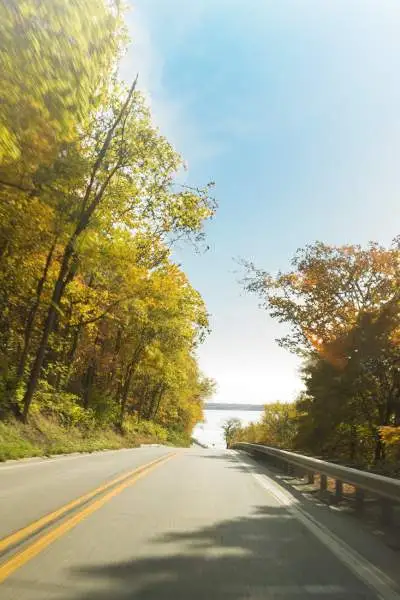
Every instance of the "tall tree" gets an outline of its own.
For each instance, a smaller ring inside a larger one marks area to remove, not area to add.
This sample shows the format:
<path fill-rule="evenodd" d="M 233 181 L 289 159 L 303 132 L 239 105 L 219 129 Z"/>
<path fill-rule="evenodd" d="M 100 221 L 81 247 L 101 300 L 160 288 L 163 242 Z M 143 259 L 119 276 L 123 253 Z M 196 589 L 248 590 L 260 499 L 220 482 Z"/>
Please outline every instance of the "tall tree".
<path fill-rule="evenodd" d="M 298 251 L 291 262 L 293 268 L 286 273 L 280 272 L 275 276 L 257 268 L 250 263 L 246 263 L 247 275 L 243 284 L 247 290 L 258 295 L 263 305 L 274 319 L 289 326 L 290 332 L 278 340 L 281 345 L 297 353 L 303 354 L 327 344 L 353 327 L 356 323 L 360 313 L 376 309 L 395 297 L 399 288 L 400 276 L 400 247 L 398 242 L 394 241 L 392 248 L 386 249 L 372 242 L 366 249 L 356 246 L 331 246 L 318 242 Z"/>
<path fill-rule="evenodd" d="M 400 426 L 400 347 L 399 343 L 400 321 L 400 310 L 399 301 L 395 298 L 374 313 L 363 313 L 353 329 L 333 342 L 319 354 L 315 354 L 304 370 L 307 394 L 299 404 L 304 411 L 299 434 L 303 444 L 310 444 L 324 452 L 335 453 L 354 461 L 380 462 L 384 457 L 384 447 L 381 436 L 381 427 L 386 426 Z"/>
<path fill-rule="evenodd" d="M 249 264 L 245 286 L 249 291 L 257 293 L 271 315 L 288 326 L 289 333 L 278 340 L 282 346 L 301 355 L 305 360 L 303 374 L 306 390 L 297 403 L 297 417 L 298 430 L 293 442 L 296 447 L 330 457 L 335 456 L 353 463 L 366 464 L 376 463 L 385 458 L 381 427 L 396 426 L 399 422 L 399 360 L 400 244 L 397 238 L 388 249 L 372 243 L 364 249 L 359 246 L 330 247 L 319 242 L 298 251 L 292 262 L 293 270 L 273 276 Z"/>
<path fill-rule="evenodd" d="M 127 93 L 125 100 L 113 95 L 108 105 L 104 107 L 104 121 L 99 122 L 100 129 L 95 137 L 96 143 L 88 148 L 86 184 L 78 187 L 75 181 L 69 193 L 73 200 L 73 212 L 70 218 L 70 230 L 60 262 L 59 274 L 54 284 L 51 300 L 38 349 L 27 385 L 24 401 L 23 418 L 27 417 L 34 392 L 37 385 L 57 311 L 68 284 L 78 268 L 80 239 L 100 220 L 107 229 L 115 223 L 140 230 L 149 231 L 157 239 L 169 233 L 197 234 L 201 231 L 203 220 L 213 215 L 214 207 L 205 190 L 197 193 L 188 190 L 176 191 L 172 189 L 173 176 L 181 164 L 180 158 L 165 140 L 151 126 L 148 112 L 139 96 L 134 94 L 136 81 Z"/>
<path fill-rule="evenodd" d="M 61 143 L 77 136 L 77 125 L 85 121 L 92 107 L 98 103 L 112 73 L 124 36 L 122 17 L 119 1 L 85 0 L 43 2 L 39 0 L 4 0 L 0 7 L 0 68 L 2 75 L 2 84 L 0 94 L 0 165 L 13 165 L 12 169 L 0 170 L 3 184 L 30 190 L 35 171 L 42 162 L 52 161 Z"/>
<path fill-rule="evenodd" d="M 207 331 L 208 317 L 202 299 L 171 259 L 171 246 L 179 240 L 203 243 L 205 221 L 213 216 L 217 205 L 211 195 L 211 184 L 198 188 L 177 184 L 177 176 L 184 165 L 182 158 L 151 123 L 151 115 L 142 96 L 136 89 L 136 80 L 129 88 L 117 78 L 117 66 L 126 41 L 119 0 L 56 0 L 48 4 L 36 0 L 6 0 L 1 7 L 0 37 L 7 42 L 0 49 L 0 62 L 6 83 L 0 94 L 0 363 L 0 414 L 11 411 L 27 420 L 34 398 L 38 409 L 61 411 L 68 423 L 80 414 L 86 423 L 106 422 L 122 427 L 136 418 L 150 419 L 185 436 L 202 416 L 202 401 L 210 389 L 198 368 L 194 350 Z"/>

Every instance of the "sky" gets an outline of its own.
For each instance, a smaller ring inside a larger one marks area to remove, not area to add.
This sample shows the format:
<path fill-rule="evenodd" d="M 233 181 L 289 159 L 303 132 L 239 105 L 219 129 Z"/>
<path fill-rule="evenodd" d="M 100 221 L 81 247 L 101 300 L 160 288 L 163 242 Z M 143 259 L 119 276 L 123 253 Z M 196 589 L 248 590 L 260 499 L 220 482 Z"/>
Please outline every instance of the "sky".
<path fill-rule="evenodd" d="M 148 98 L 155 123 L 188 162 L 187 182 L 196 186 L 215 180 L 215 194 L 219 207 L 216 217 L 207 227 L 208 252 L 195 254 L 191 248 L 178 248 L 174 255 L 205 300 L 210 314 L 212 332 L 198 352 L 202 370 L 218 382 L 217 401 L 262 403 L 293 400 L 301 387 L 298 359 L 277 346 L 275 339 L 283 334 L 283 327 L 272 320 L 258 305 L 258 299 L 244 293 L 239 282 L 243 274 L 236 259 L 245 259 L 272 273 L 287 269 L 296 249 L 319 239 L 329 244 L 366 243 L 373 239 L 387 245 L 400 231 L 400 3 L 396 0 L 133 0 L 127 23 L 132 40 L 121 74 L 131 81 L 139 71 L 139 86 Z"/>

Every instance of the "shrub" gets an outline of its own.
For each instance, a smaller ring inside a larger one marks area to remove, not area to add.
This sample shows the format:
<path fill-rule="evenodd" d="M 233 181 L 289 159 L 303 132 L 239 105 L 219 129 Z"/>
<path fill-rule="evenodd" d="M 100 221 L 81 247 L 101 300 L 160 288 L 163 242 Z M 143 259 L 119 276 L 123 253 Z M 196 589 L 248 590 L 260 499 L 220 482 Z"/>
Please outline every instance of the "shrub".
<path fill-rule="evenodd" d="M 144 420 L 138 421 L 137 416 L 133 416 L 128 418 L 125 422 L 124 427 L 125 432 L 129 435 L 136 434 L 139 438 L 141 437 L 148 438 L 149 441 L 164 443 L 167 442 L 168 436 L 168 431 L 162 426 L 151 421 Z"/>
<path fill-rule="evenodd" d="M 41 414 L 47 417 L 56 419 L 59 424 L 66 428 L 78 426 L 85 430 L 89 430 L 95 428 L 96 424 L 96 416 L 92 408 L 85 409 L 79 405 L 77 396 L 69 393 L 58 393 L 52 391 L 38 393 L 35 397 L 35 403 L 33 407 L 33 413 L 37 415 Z"/>

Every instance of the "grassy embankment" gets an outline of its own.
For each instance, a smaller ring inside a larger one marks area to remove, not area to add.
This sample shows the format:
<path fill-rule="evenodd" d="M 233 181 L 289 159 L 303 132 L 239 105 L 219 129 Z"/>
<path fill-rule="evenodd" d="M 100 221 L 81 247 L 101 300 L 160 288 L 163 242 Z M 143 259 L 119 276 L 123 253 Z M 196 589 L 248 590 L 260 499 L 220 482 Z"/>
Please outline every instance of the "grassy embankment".
<path fill-rule="evenodd" d="M 30 457 L 51 455 L 76 452 L 91 452 L 100 450 L 136 447 L 143 443 L 159 443 L 180 446 L 190 446 L 190 438 L 184 434 L 172 432 L 147 420 L 127 427 L 125 433 L 121 434 L 111 427 L 105 427 L 83 428 L 79 426 L 63 426 L 55 418 L 47 418 L 41 415 L 35 415 L 27 425 L 12 419 L 0 422 L 0 461 Z"/>

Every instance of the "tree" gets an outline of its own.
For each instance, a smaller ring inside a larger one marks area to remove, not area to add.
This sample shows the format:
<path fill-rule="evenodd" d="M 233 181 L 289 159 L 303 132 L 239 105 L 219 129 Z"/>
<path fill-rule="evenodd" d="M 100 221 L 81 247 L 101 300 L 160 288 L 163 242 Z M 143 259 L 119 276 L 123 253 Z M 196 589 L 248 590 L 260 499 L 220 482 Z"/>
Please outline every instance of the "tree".
<path fill-rule="evenodd" d="M 399 386 L 400 310 L 400 244 L 397 238 L 388 250 L 371 242 L 366 249 L 356 246 L 331 247 L 319 242 L 298 251 L 292 262 L 293 269 L 287 273 L 279 273 L 275 277 L 250 265 L 245 282 L 246 289 L 259 295 L 270 314 L 289 327 L 289 333 L 279 340 L 279 344 L 304 357 L 303 376 L 306 389 L 296 404 L 297 415 L 287 421 L 296 424 L 293 445 L 298 449 L 363 465 L 378 464 L 385 458 L 384 427 L 395 427 L 399 424 L 400 398 Z"/>
<path fill-rule="evenodd" d="M 298 251 L 292 261 L 292 270 L 286 273 L 279 272 L 276 277 L 246 262 L 247 274 L 244 280 L 245 289 L 259 296 L 263 305 L 272 317 L 289 326 L 291 332 L 278 340 L 280 345 L 294 352 L 304 355 L 329 343 L 355 326 L 360 313 L 375 310 L 395 297 L 398 291 L 400 282 L 400 244 L 395 240 L 391 249 L 386 249 L 372 242 L 365 250 L 358 246 L 331 246 L 318 242 Z"/>
<path fill-rule="evenodd" d="M 34 400 L 37 409 L 75 412 L 124 429 L 133 419 L 152 420 L 185 436 L 202 417 L 202 404 L 211 387 L 198 368 L 195 350 L 208 331 L 208 315 L 203 301 L 171 257 L 171 248 L 179 239 L 200 246 L 204 237 L 204 223 L 214 215 L 216 204 L 211 195 L 212 183 L 200 188 L 179 185 L 175 179 L 184 164 L 182 158 L 152 124 L 150 113 L 134 82 L 129 88 L 117 78 L 116 70 L 126 37 L 118 0 L 77 0 L 67 4 L 61 0 L 46 4 L 35 0 L 7 0 L 2 6 L 0 33 L 7 42 L 7 56 L 0 51 L 0 62 L 5 74 L 5 88 L 1 91 L 0 176 L 0 414 L 12 413 L 27 420 Z"/>
<path fill-rule="evenodd" d="M 119 2 L 99 0 L 77 0 L 70 2 L 59 0 L 44 3 L 39 0 L 5 0 L 0 7 L 0 36 L 3 41 L 0 57 L 0 69 L 2 73 L 2 85 L 0 95 L 0 165 L 12 165 L 12 169 L 0 170 L 4 185 L 14 186 L 23 190 L 32 188 L 35 171 L 42 161 L 47 162 L 53 160 L 61 143 L 72 139 L 78 134 L 77 125 L 85 121 L 92 106 L 99 102 L 102 93 L 107 86 L 124 38 L 124 34 Z"/>
<path fill-rule="evenodd" d="M 224 423 L 222 427 L 227 448 L 229 449 L 232 444 L 234 443 L 235 439 L 241 428 L 241 421 L 236 418 L 230 418 Z"/>
<path fill-rule="evenodd" d="M 297 423 L 298 415 L 295 403 L 289 403 L 275 402 L 270 404 L 266 404 L 260 421 L 256 423 L 251 423 L 246 426 L 241 428 L 236 437 L 242 441 L 263 444 L 285 449 L 293 449 L 297 433 Z"/>
<path fill-rule="evenodd" d="M 117 224 L 145 231 L 151 231 L 157 240 L 164 234 L 176 232 L 180 235 L 188 235 L 192 232 L 196 235 L 201 231 L 203 220 L 213 215 L 214 207 L 205 190 L 197 193 L 186 191 L 176 192 L 171 188 L 173 175 L 179 167 L 180 159 L 167 142 L 151 126 L 148 112 L 139 96 L 134 95 L 136 81 L 123 99 L 112 97 L 112 102 L 104 108 L 106 124 L 100 124 L 101 129 L 96 136 L 97 142 L 93 148 L 89 148 L 87 177 L 81 194 L 83 180 L 77 189 L 75 180 L 70 193 L 74 200 L 74 212 L 71 216 L 70 233 L 66 240 L 61 260 L 41 338 L 28 382 L 24 398 L 23 419 L 27 418 L 33 395 L 36 389 L 47 348 L 49 337 L 52 332 L 58 308 L 68 285 L 75 276 L 79 260 L 79 247 L 84 234 L 90 230 L 97 219 L 108 229 L 112 224 L 109 219 L 117 219 Z"/>
<path fill-rule="evenodd" d="M 297 432 L 297 412 L 294 403 L 286 403 L 277 402 L 265 405 L 261 423 L 263 439 L 260 442 L 281 448 L 288 449 L 293 448 L 294 439 Z"/>
<path fill-rule="evenodd" d="M 315 354 L 303 370 L 307 393 L 300 403 L 304 413 L 299 433 L 302 442 L 324 453 L 340 455 L 353 462 L 379 463 L 384 457 L 384 447 L 381 436 L 381 428 L 387 426 L 398 426 L 400 422 L 400 347 L 398 341 L 400 326 L 400 309 L 398 300 L 394 299 L 374 313 L 363 313 L 354 328 L 324 348 L 320 354 Z"/>

